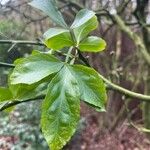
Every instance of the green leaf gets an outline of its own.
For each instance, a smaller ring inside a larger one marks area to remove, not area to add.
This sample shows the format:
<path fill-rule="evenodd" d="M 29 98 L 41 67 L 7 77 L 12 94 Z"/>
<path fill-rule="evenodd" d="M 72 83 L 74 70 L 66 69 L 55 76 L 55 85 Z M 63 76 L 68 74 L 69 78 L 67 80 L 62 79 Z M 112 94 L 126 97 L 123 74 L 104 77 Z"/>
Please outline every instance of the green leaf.
<path fill-rule="evenodd" d="M 40 54 L 35 54 L 30 56 L 26 58 L 18 59 L 15 63 L 15 67 L 10 77 L 10 84 L 32 84 L 37 82 L 43 79 L 51 74 L 58 72 L 62 67 L 63 65 L 63 63 L 56 58 L 50 55 L 51 54 L 42 53 L 38 53 Z"/>
<path fill-rule="evenodd" d="M 12 99 L 12 94 L 10 90 L 8 88 L 0 87 L 0 102 L 6 101 Z"/>
<path fill-rule="evenodd" d="M 57 28 L 51 28 L 45 33 L 44 33 L 45 43 L 48 48 L 52 48 L 54 50 L 59 50 L 65 47 L 69 47 L 73 45 L 73 43 L 69 30 Z"/>
<path fill-rule="evenodd" d="M 79 46 L 80 51 L 93 52 L 98 52 L 104 50 L 106 46 L 106 42 L 102 39 L 98 37 L 94 36 L 91 36 L 87 38 L 80 43 Z"/>
<path fill-rule="evenodd" d="M 106 91 L 105 86 L 103 82 L 96 71 L 94 69 L 80 65 L 74 65 L 70 68 L 72 68 L 74 76 L 76 79 L 77 80 L 81 95 L 81 99 L 90 104 L 96 107 L 96 108 L 100 108 L 103 112 L 105 110 L 104 105 L 106 101 Z"/>
<path fill-rule="evenodd" d="M 77 85 L 77 81 L 76 80 L 69 70 L 68 66 L 64 66 L 61 70 L 53 79 L 50 83 L 48 88 L 48 92 L 46 97 L 43 103 L 42 109 L 42 113 L 41 124 L 43 133 L 51 149 L 52 150 L 60 150 L 69 140 L 75 131 L 79 119 L 80 109 L 79 90 Z"/>
<path fill-rule="evenodd" d="M 30 5 L 36 8 L 41 10 L 42 11 L 47 15 L 57 24 L 63 27 L 67 28 L 67 25 L 64 20 L 63 17 L 60 12 L 59 12 L 57 7 L 56 4 L 55 0 L 34 0 L 28 4 L 30 4 Z"/>
<path fill-rule="evenodd" d="M 77 42 L 77 47 L 79 43 L 79 42 L 89 34 L 89 33 L 97 28 L 98 24 L 97 18 L 94 12 L 86 9 L 84 9 L 78 12 L 74 21 L 71 27 L 71 28 L 74 32 L 75 37 Z"/>

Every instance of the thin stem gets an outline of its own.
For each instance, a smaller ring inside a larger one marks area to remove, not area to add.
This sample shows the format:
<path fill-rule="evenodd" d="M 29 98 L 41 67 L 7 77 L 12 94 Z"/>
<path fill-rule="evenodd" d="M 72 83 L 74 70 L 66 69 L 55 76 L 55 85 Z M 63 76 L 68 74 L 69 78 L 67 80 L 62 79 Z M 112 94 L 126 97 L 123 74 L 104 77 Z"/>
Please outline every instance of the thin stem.
<path fill-rule="evenodd" d="M 140 100 L 146 101 L 150 101 L 150 96 L 149 95 L 145 95 L 134 92 L 133 92 L 122 87 L 113 83 L 108 80 L 103 76 L 99 74 L 100 78 L 107 84 L 108 84 L 108 85 L 110 89 L 118 91 L 118 92 L 130 97 L 136 98 Z"/>
<path fill-rule="evenodd" d="M 12 64 L 0 62 L 0 67 L 11 68 L 13 68 L 16 67 Z"/>
<path fill-rule="evenodd" d="M 145 95 L 134 92 L 133 92 L 122 87 L 118 85 L 113 83 L 107 79 L 103 76 L 99 74 L 99 77 L 108 85 L 109 89 L 114 90 L 127 96 L 130 97 L 136 98 L 140 100 L 146 101 L 150 101 L 150 96 L 149 95 Z M 79 57 L 81 58 L 79 59 L 83 59 L 82 60 L 86 65 L 90 67 L 90 65 L 81 53 L 80 53 Z"/>
<path fill-rule="evenodd" d="M 78 57 L 78 53 L 77 49 L 75 49 L 75 53 L 74 56 L 70 62 L 71 66 L 72 65 L 74 64 L 77 57 Z"/>
<path fill-rule="evenodd" d="M 121 30 L 128 34 L 128 35 L 130 38 L 130 40 L 131 38 L 139 51 L 140 51 L 148 65 L 150 66 L 150 54 L 149 54 L 147 49 L 145 45 L 144 44 L 143 40 L 139 37 L 139 35 L 133 32 L 132 31 L 129 27 L 125 25 L 125 23 L 119 15 L 113 15 L 113 17 L 115 21 Z"/>
<path fill-rule="evenodd" d="M 70 29 L 70 31 L 71 37 L 74 42 L 75 44 L 76 42 L 76 38 L 72 29 Z"/>
<path fill-rule="evenodd" d="M 83 62 L 87 65 L 85 66 L 91 67 L 87 60 L 86 59 L 82 54 L 78 48 L 76 48 L 78 52 L 79 56 L 79 57 L 82 61 Z"/>
<path fill-rule="evenodd" d="M 69 61 L 69 59 L 71 55 L 71 53 L 73 49 L 73 47 L 70 47 L 70 49 L 68 51 L 65 61 L 67 64 Z"/>
<path fill-rule="evenodd" d="M 27 44 L 32 45 L 45 46 L 42 42 L 36 41 L 30 41 L 16 40 L 0 40 L 0 43 L 3 44 L 24 44 L 22 45 Z"/>
<path fill-rule="evenodd" d="M 44 99 L 45 95 L 41 95 L 41 96 L 35 98 L 23 100 L 21 101 L 15 100 L 8 102 L 3 101 L 5 102 L 3 103 L 7 103 L 3 105 L 0 109 L 0 111 L 2 111 L 11 107 L 19 104 L 22 103 L 33 101 L 38 100 Z"/>
<path fill-rule="evenodd" d="M 14 49 L 14 47 L 18 44 L 15 43 L 14 42 L 8 50 L 8 52 L 9 52 Z"/>
<path fill-rule="evenodd" d="M 149 95 L 145 95 L 134 92 L 133 92 L 122 87 L 113 83 L 104 77 L 105 76 L 99 75 L 102 80 L 108 85 L 111 90 L 114 90 L 127 96 L 131 97 L 136 98 L 142 101 L 150 101 L 150 97 Z M 45 46 L 43 45 L 45 44 L 34 41 L 14 41 L 18 43 L 16 44 L 26 44 L 37 45 L 42 46 L 40 45 Z M 78 48 L 78 50 L 79 58 L 88 66 L 90 67 L 90 65 L 83 55 L 80 52 Z M 0 43 L 7 43 L 7 44 L 9 43 L 10 44 L 14 42 L 10 40 L 0 40 Z M 7 67 L 13 67 L 15 66 L 4 63 L 0 63 L 0 66 Z"/>

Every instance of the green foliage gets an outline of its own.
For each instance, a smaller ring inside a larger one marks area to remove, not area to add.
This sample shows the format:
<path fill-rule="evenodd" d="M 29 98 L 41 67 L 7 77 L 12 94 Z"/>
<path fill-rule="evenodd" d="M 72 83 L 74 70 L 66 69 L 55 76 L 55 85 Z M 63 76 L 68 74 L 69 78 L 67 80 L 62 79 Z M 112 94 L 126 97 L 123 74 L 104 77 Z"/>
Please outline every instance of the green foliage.
<path fill-rule="evenodd" d="M 49 54 L 37 53 L 33 54 L 27 58 L 23 58 L 18 60 L 15 68 L 10 78 L 10 83 L 14 86 L 18 87 L 18 84 L 22 84 L 21 88 L 26 88 L 29 90 L 17 92 L 18 94 L 22 93 L 29 98 L 30 94 L 33 94 L 30 96 L 35 96 L 33 93 L 37 91 L 31 90 L 31 93 L 27 94 L 32 87 L 38 81 L 42 81 L 42 79 L 54 73 L 52 81 L 50 77 L 49 81 L 49 86 L 47 88 L 47 92 L 45 100 L 43 101 L 42 114 L 41 124 L 44 135 L 50 147 L 55 150 L 62 148 L 70 138 L 74 132 L 79 119 L 79 100 L 80 98 L 99 109 L 104 109 L 104 105 L 106 98 L 106 93 L 104 85 L 102 81 L 99 77 L 97 72 L 90 68 L 80 65 L 70 65 L 66 63 L 61 62 L 54 57 Z M 43 65 L 43 60 L 48 61 L 47 65 Z M 24 83 L 32 85 L 27 88 L 27 85 L 24 87 L 23 85 Z M 43 72 L 41 77 L 36 73 L 41 72 L 39 71 Z M 55 61 L 55 69 L 53 69 L 53 64 Z M 24 92 L 27 91 L 27 93 Z"/>
<path fill-rule="evenodd" d="M 101 111 L 105 110 L 104 106 L 106 101 L 106 93 L 105 86 L 103 82 L 96 71 L 92 68 L 81 65 L 76 65 L 74 64 L 79 55 L 78 54 L 78 50 L 83 51 L 94 52 L 98 52 L 104 50 L 106 45 L 105 41 L 98 37 L 88 36 L 88 34 L 96 28 L 98 24 L 97 18 L 94 12 L 84 9 L 78 12 L 72 25 L 70 28 L 68 28 L 62 16 L 58 10 L 53 0 L 35 0 L 29 4 L 41 10 L 52 18 L 53 22 L 65 28 L 52 28 L 47 31 L 44 35 L 45 40 L 44 42 L 48 48 L 52 48 L 56 52 L 61 49 L 65 47 L 70 47 L 67 54 L 65 52 L 66 61 L 64 62 L 58 59 L 53 55 L 49 53 L 45 53 L 34 51 L 30 56 L 25 58 L 21 58 L 15 61 L 15 67 L 9 79 L 9 89 L 11 92 L 13 99 L 21 100 L 25 100 L 36 97 L 40 95 L 46 95 L 44 100 L 42 104 L 42 109 L 41 126 L 43 134 L 49 145 L 52 150 L 58 150 L 63 148 L 63 147 L 69 140 L 74 133 L 79 120 L 80 112 L 80 99 L 81 99 L 98 110 Z M 5 98 L 5 100 L 9 101 L 9 99 Z M 73 50 L 75 53 L 71 54 Z M 0 97 L 2 102 L 3 98 Z"/>
<path fill-rule="evenodd" d="M 86 9 L 80 10 L 77 14 L 73 23 L 69 29 L 57 28 L 51 28 L 47 31 L 45 32 L 43 36 L 44 36 L 45 42 L 44 42 L 48 48 L 54 49 L 55 50 L 59 50 L 65 47 L 76 46 L 74 47 L 79 47 L 79 50 L 84 51 L 96 52 L 101 51 L 105 49 L 106 45 L 105 41 L 97 37 L 90 37 L 85 40 L 82 42 L 83 39 L 87 37 L 89 33 L 97 28 L 98 24 L 97 17 L 96 17 L 94 12 Z M 51 16 L 53 16 L 52 13 Z M 56 22 L 57 24 L 57 21 Z"/>

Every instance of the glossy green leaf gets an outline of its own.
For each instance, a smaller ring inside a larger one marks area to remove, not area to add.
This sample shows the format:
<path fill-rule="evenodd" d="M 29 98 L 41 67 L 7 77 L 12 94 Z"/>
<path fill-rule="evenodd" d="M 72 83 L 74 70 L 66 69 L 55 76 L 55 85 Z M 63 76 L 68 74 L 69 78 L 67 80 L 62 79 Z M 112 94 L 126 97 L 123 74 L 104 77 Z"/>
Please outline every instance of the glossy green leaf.
<path fill-rule="evenodd" d="M 60 72 L 56 75 L 50 83 L 48 88 L 48 92 L 46 97 L 43 103 L 42 109 L 42 113 L 41 124 L 43 133 L 49 145 L 51 150 L 60 150 L 69 140 L 75 131 L 79 118 L 80 110 L 79 89 L 77 85 L 77 81 L 71 73 L 67 66 L 64 66 Z"/>
<path fill-rule="evenodd" d="M 67 25 L 64 20 L 63 17 L 60 12 L 59 12 L 57 7 L 56 4 L 55 0 L 34 0 L 28 4 L 30 4 L 30 5 L 36 8 L 41 10 L 42 11 L 47 15 L 57 24 L 66 28 L 67 28 Z"/>
<path fill-rule="evenodd" d="M 54 57 L 52 55 L 43 53 L 39 53 L 39 54 L 32 55 L 26 58 L 19 59 L 19 60 L 15 62 L 15 67 L 10 77 L 10 84 L 31 84 L 35 83 L 52 74 L 59 71 L 62 68 L 63 64 L 63 63 Z"/>
<path fill-rule="evenodd" d="M 6 101 L 12 99 L 12 94 L 10 90 L 8 88 L 0 87 L 0 102 Z"/>
<path fill-rule="evenodd" d="M 44 33 L 45 43 L 48 48 L 52 48 L 54 50 L 59 50 L 65 47 L 69 47 L 73 45 L 73 43 L 69 30 L 57 28 L 51 28 L 46 32 Z"/>
<path fill-rule="evenodd" d="M 84 9 L 78 12 L 74 21 L 71 27 L 71 29 L 73 30 L 77 43 L 77 47 L 79 43 L 79 42 L 89 34 L 89 33 L 97 28 L 98 24 L 97 18 L 94 12 L 86 9 Z"/>
<path fill-rule="evenodd" d="M 98 74 L 94 69 L 80 65 L 74 65 L 70 68 L 72 68 L 74 76 L 78 82 L 78 84 L 81 94 L 81 99 L 90 104 L 96 107 L 97 108 L 102 109 L 100 110 L 104 111 L 104 105 L 106 101 L 106 91 L 105 86 L 103 82 L 99 76 L 98 75 Z"/>
<path fill-rule="evenodd" d="M 102 39 L 98 37 L 94 36 L 91 36 L 87 38 L 80 43 L 79 46 L 80 51 L 93 52 L 98 52 L 104 50 L 106 46 L 106 42 Z"/>

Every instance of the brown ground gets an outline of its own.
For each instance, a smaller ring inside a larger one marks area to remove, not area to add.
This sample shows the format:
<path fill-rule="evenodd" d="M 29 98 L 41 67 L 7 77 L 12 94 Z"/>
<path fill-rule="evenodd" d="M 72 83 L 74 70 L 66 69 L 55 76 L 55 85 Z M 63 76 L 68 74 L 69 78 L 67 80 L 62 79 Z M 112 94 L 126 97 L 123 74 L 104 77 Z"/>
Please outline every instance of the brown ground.
<path fill-rule="evenodd" d="M 97 119 L 99 116 L 99 114 L 94 112 L 90 110 L 89 109 L 85 111 L 85 107 L 84 109 L 82 109 L 81 115 L 85 118 L 86 122 L 86 124 L 84 130 L 83 130 L 73 138 L 71 142 L 67 147 L 68 147 L 67 150 L 150 150 L 150 141 L 147 139 L 145 134 L 132 127 L 130 127 L 125 123 L 116 128 L 116 130 L 111 133 L 106 130 L 104 131 L 99 131 L 99 125 Z M 98 134 L 99 132 L 99 136 Z"/>

